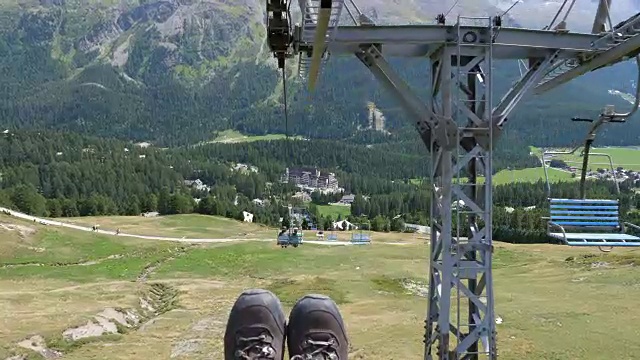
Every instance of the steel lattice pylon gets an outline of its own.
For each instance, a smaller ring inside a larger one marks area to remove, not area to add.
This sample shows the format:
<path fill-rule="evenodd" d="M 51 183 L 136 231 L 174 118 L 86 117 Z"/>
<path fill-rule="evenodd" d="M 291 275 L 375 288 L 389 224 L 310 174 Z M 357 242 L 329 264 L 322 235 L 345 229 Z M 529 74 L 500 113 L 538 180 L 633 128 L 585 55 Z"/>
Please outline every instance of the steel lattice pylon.
<path fill-rule="evenodd" d="M 376 79 L 401 105 L 418 131 L 431 156 L 431 234 L 428 314 L 426 324 L 424 360 L 497 359 L 492 268 L 492 156 L 494 141 L 498 139 L 509 115 L 527 93 L 546 91 L 594 69 L 619 62 L 640 51 L 640 13 L 601 34 L 572 33 L 559 29 L 534 30 L 502 27 L 500 17 L 458 17 L 456 25 L 447 25 L 443 15 L 436 25 L 375 26 L 361 13 L 358 26 L 336 26 L 333 15 L 346 5 L 344 0 L 337 1 L 319 0 L 327 11 L 324 37 L 311 20 L 294 30 L 289 55 L 300 54 L 302 59 L 317 48 L 335 55 L 354 55 L 366 66 Z M 427 103 L 422 101 L 388 63 L 384 56 L 427 58 L 431 65 L 431 94 Z M 527 68 L 520 78 L 494 106 L 492 79 L 493 59 L 519 60 Z M 604 29 L 611 0 L 602 0 L 593 29 Z M 303 15 L 318 7 L 317 0 L 300 1 Z M 317 45 L 304 40 L 312 38 L 320 39 Z M 485 178 L 484 184 L 478 184 L 479 175 Z M 286 0 L 279 0 L 281 8 Z"/>
<path fill-rule="evenodd" d="M 456 31 L 456 45 L 447 45 L 431 56 L 432 78 L 431 109 L 436 136 L 431 141 L 431 237 L 428 316 L 426 320 L 425 359 L 432 359 L 435 353 L 438 359 L 477 359 L 481 357 L 492 359 L 496 357 L 494 311 L 491 265 L 492 243 L 491 218 L 492 214 L 491 187 L 493 135 L 492 117 L 492 49 L 493 27 L 491 18 L 482 19 L 486 22 L 485 31 L 475 35 L 469 35 L 461 29 L 461 22 L 468 19 L 459 16 Z M 483 175 L 488 181 L 485 187 L 478 184 L 478 175 Z"/>
<path fill-rule="evenodd" d="M 356 54 L 375 76 L 384 85 L 416 115 L 418 129 L 431 152 L 431 180 L 432 188 L 430 279 L 429 305 L 425 339 L 425 359 L 433 359 L 432 350 L 436 350 L 439 359 L 477 358 L 482 354 L 495 359 L 495 339 L 491 267 L 491 215 L 492 175 L 491 154 L 493 143 L 491 71 L 482 71 L 483 65 L 491 70 L 493 25 L 491 18 L 483 18 L 487 25 L 480 31 L 469 34 L 457 25 L 460 40 L 454 45 L 445 45 L 430 56 L 432 75 L 431 100 L 428 105 L 421 103 L 382 57 L 378 46 L 373 45 Z M 477 185 L 477 175 L 483 175 L 488 181 L 485 186 Z M 465 184 L 461 183 L 461 173 L 471 181 Z M 457 309 L 455 318 L 451 318 L 450 309 Z M 463 227 L 468 228 L 469 237 L 464 236 Z M 462 307 L 466 308 L 464 318 L 460 318 Z M 451 206 L 463 202 L 465 206 Z"/>

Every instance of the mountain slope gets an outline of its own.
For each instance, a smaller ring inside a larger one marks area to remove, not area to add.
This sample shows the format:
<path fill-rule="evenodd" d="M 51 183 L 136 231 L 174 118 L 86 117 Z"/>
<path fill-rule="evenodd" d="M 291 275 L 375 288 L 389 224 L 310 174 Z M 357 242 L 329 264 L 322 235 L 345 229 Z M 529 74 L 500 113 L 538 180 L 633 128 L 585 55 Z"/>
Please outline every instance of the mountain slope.
<path fill-rule="evenodd" d="M 0 126 L 12 128 L 43 127 L 135 140 L 148 140 L 166 145 L 185 144 L 210 139 L 216 130 L 232 128 L 248 133 L 284 132 L 280 78 L 265 44 L 264 3 L 257 0 L 226 1 L 222 0 L 114 1 L 28 0 L 19 1 L 1 0 L 0 9 Z M 319 89 L 310 100 L 297 81 L 290 81 L 290 132 L 318 138 L 351 138 L 368 124 L 368 104 L 373 103 L 386 115 L 386 129 L 396 133 L 409 125 L 404 114 L 355 58 L 334 58 L 323 73 Z M 580 137 L 585 129 L 567 122 L 570 116 L 593 116 L 607 103 L 630 106 L 606 91 L 614 87 L 625 91 L 633 70 L 630 64 L 622 64 L 584 77 L 549 94 L 528 101 L 510 118 L 512 139 L 540 145 L 566 142 Z M 430 22 L 434 15 L 451 7 L 454 1 L 417 0 L 391 1 L 357 1 L 364 12 L 382 23 Z M 517 5 L 510 14 L 513 22 L 540 27 L 555 13 L 557 3 L 534 0 Z M 426 61 L 417 59 L 392 59 L 412 86 L 426 96 L 424 73 L 428 73 Z M 492 0 L 478 1 L 460 0 L 449 16 L 451 22 L 458 12 L 474 15 L 498 13 L 509 2 Z M 503 63 L 494 74 L 499 90 L 506 91 L 518 74 L 516 63 Z M 631 124 L 623 130 L 612 130 L 604 142 L 620 144 L 638 142 L 634 133 L 640 126 Z M 590 27 L 590 20 L 579 22 L 582 27 Z M 588 5 L 579 11 L 587 12 L 594 4 Z M 384 141 L 384 135 L 375 141 Z"/>

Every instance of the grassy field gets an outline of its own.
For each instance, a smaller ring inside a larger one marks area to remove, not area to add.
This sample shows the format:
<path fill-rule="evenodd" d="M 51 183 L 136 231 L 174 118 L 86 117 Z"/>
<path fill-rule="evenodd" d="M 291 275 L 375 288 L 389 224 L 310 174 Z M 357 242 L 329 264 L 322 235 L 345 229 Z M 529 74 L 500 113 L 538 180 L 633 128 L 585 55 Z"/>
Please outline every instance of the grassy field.
<path fill-rule="evenodd" d="M 523 182 L 534 183 L 541 180 L 545 180 L 544 168 L 540 167 L 515 170 L 502 170 L 495 174 L 493 178 L 494 185 L 499 185 L 517 182 Z M 549 182 L 555 182 L 576 180 L 578 179 L 572 177 L 571 173 L 552 168 L 548 168 Z M 542 156 L 542 149 L 530 145 L 530 150 L 533 155 L 540 157 Z M 421 179 L 411 179 L 411 183 L 418 185 L 421 184 Z M 484 184 L 484 178 L 480 177 L 479 181 Z M 624 153 L 628 155 L 632 153 L 627 150 Z M 466 182 L 466 177 L 461 179 Z M 640 157 L 638 157 L 638 162 L 640 162 Z M 640 155 L 639 151 L 636 156 Z"/>
<path fill-rule="evenodd" d="M 610 147 L 606 148 L 594 148 L 591 152 L 598 153 L 604 153 L 611 156 L 615 167 L 620 166 L 630 170 L 640 170 L 640 148 L 636 147 Z M 504 170 L 500 171 L 494 176 L 493 181 L 495 185 L 507 184 L 514 182 L 528 182 L 532 183 L 545 179 L 544 171 L 542 167 L 516 170 Z M 578 178 L 573 178 L 569 172 L 548 168 L 549 180 L 553 182 L 579 180 Z M 579 168 L 582 166 L 582 159 L 577 150 L 576 155 L 564 155 L 556 157 L 565 161 L 570 165 Z M 600 168 L 608 168 L 608 160 L 604 157 L 592 157 L 590 163 L 593 170 Z M 535 155 L 541 157 L 542 153 L 542 149 L 531 146 L 531 152 Z M 420 183 L 420 179 L 413 179 L 412 181 L 415 185 Z M 566 151 L 569 149 L 558 149 L 558 151 Z M 480 182 L 484 182 L 484 178 L 480 178 Z"/>
<path fill-rule="evenodd" d="M 410 282 L 422 287 L 426 285 L 427 250 L 422 240 L 406 234 L 394 234 L 410 244 L 402 246 L 385 245 L 386 234 L 375 234 L 372 246 L 346 247 L 329 247 L 306 244 L 296 249 L 281 249 L 272 243 L 249 242 L 220 245 L 191 245 L 122 238 L 55 228 L 0 216 L 0 359 L 25 351 L 17 347 L 16 343 L 33 334 L 44 335 L 49 347 L 63 350 L 65 359 L 138 359 L 143 358 L 222 359 L 222 337 L 228 312 L 238 293 L 248 287 L 265 287 L 279 295 L 287 313 L 297 298 L 308 292 L 320 292 L 332 296 L 339 304 L 346 322 L 352 346 L 350 359 L 422 359 L 423 322 L 428 299 L 406 290 L 402 283 Z M 497 243 L 494 258 L 496 313 L 505 321 L 497 327 L 500 358 L 508 360 L 591 359 L 633 359 L 640 350 L 637 325 L 640 319 L 636 306 L 640 291 L 640 252 L 625 250 L 604 254 L 597 251 L 549 245 L 519 246 Z M 106 307 L 133 307 L 145 287 L 157 283 L 177 289 L 177 305 L 135 330 L 74 343 L 60 340 L 62 331 L 68 327 L 85 323 L 92 316 Z M 185 217 L 185 224 L 171 224 L 182 219 L 174 216 L 166 221 L 153 219 L 157 236 L 168 231 L 202 232 L 186 229 L 198 222 Z M 39 359 L 38 355 L 30 354 L 30 359 Z"/>
<path fill-rule="evenodd" d="M 607 147 L 603 148 L 592 148 L 591 153 L 602 153 L 610 155 L 613 161 L 614 167 L 622 167 L 631 170 L 640 170 L 640 148 L 636 147 Z M 582 149 L 578 149 L 574 155 L 557 155 L 556 159 L 560 159 L 568 163 L 568 165 L 574 166 L 578 168 L 582 168 L 582 157 L 579 155 Z M 598 168 L 609 168 L 608 158 L 595 155 L 590 158 L 590 169 L 595 170 Z M 541 154 L 541 149 L 534 148 L 536 154 Z M 568 151 L 571 149 L 553 149 L 559 151 Z"/>
<path fill-rule="evenodd" d="M 259 141 L 278 140 L 285 139 L 285 134 L 278 134 L 256 135 L 250 135 L 248 136 L 234 130 L 224 130 L 226 131 L 219 132 L 213 142 L 224 143 L 229 143 L 248 142 Z M 301 137 L 297 136 L 291 136 L 290 139 L 301 139 Z"/>
<path fill-rule="evenodd" d="M 196 239 L 216 239 L 225 238 L 242 240 L 243 239 L 275 239 L 278 229 L 268 227 L 258 224 L 245 223 L 221 217 L 193 214 L 152 217 L 124 216 L 64 218 L 62 221 L 82 226 L 89 227 L 99 223 L 101 230 L 112 231 L 119 228 L 122 233 L 151 236 L 155 236 Z M 410 235 L 395 233 L 370 233 L 373 238 L 381 237 L 388 242 L 398 242 L 408 239 L 416 239 Z M 338 212 L 343 213 L 343 218 L 349 214 L 349 207 L 343 206 L 319 206 L 325 214 L 333 214 L 334 220 Z M 337 231 L 339 241 L 349 241 L 354 231 Z M 304 231 L 304 237 L 309 240 L 316 240 L 316 231 Z"/>
<path fill-rule="evenodd" d="M 506 184 L 514 182 L 528 182 L 533 183 L 540 180 L 544 181 L 545 179 L 544 169 L 541 167 L 537 168 L 531 168 L 515 170 L 502 170 L 495 175 L 492 182 L 496 185 Z M 570 173 L 556 169 L 548 168 L 549 182 L 570 181 L 574 180 Z M 482 178 L 483 183 L 484 178 Z"/>
<path fill-rule="evenodd" d="M 336 220 L 340 215 L 343 220 L 350 215 L 350 206 L 330 205 L 319 205 L 317 206 L 319 214 L 322 216 L 326 217 L 330 215 L 332 219 Z"/>
<path fill-rule="evenodd" d="M 133 216 L 65 218 L 63 221 L 89 227 L 98 224 L 102 230 L 114 230 L 118 228 L 124 233 L 143 235 L 156 235 L 166 237 L 209 238 L 250 238 L 271 237 L 277 231 L 263 225 L 239 222 L 228 218 L 194 214 L 180 215 L 152 217 Z"/>
<path fill-rule="evenodd" d="M 541 166 L 537 168 L 530 168 L 515 170 L 504 170 L 500 171 L 493 176 L 493 185 L 501 185 L 516 182 L 523 182 L 534 183 L 541 180 L 544 181 L 545 177 L 544 170 Z M 571 173 L 553 168 L 548 168 L 548 174 L 550 182 L 570 181 L 577 180 L 577 178 L 572 178 Z M 416 184 L 420 184 L 420 179 L 412 179 L 412 183 Z M 484 184 L 484 177 L 480 177 L 479 182 Z M 466 181 L 466 178 L 461 178 L 461 181 Z"/>

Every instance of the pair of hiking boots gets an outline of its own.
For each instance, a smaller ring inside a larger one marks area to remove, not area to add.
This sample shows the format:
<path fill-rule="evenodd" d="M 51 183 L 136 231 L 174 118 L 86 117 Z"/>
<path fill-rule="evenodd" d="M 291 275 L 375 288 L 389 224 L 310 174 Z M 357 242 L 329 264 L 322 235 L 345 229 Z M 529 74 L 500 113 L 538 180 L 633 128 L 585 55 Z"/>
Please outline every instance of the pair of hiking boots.
<path fill-rule="evenodd" d="M 321 295 L 307 295 L 297 301 L 290 314 L 288 325 L 279 299 L 271 291 L 259 289 L 246 290 L 239 296 L 231 310 L 224 339 L 225 360 L 283 360 L 286 339 L 290 360 L 347 360 L 348 350 L 348 342 L 342 317 L 334 301 L 328 297 Z"/>

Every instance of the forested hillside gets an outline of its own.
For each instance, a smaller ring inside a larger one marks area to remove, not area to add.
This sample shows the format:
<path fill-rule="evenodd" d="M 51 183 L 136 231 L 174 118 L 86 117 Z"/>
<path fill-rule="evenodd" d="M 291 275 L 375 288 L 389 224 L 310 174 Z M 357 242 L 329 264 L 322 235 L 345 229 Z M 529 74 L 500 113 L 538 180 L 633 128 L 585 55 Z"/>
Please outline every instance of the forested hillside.
<path fill-rule="evenodd" d="M 188 0 L 156 1 L 123 1 L 117 6 L 98 1 L 4 1 L 0 8 L 0 127 L 11 129 L 26 128 L 67 130 L 95 136 L 117 137 L 124 140 L 149 141 L 165 146 L 194 143 L 212 138 L 214 131 L 231 128 L 253 134 L 284 132 L 280 79 L 264 43 L 263 5 L 261 1 L 245 0 L 237 2 Z M 387 136 L 364 136 L 357 128 L 367 125 L 367 103 L 372 102 L 386 115 L 386 129 L 397 135 L 410 125 L 396 103 L 383 91 L 355 58 L 333 58 L 323 73 L 318 90 L 310 97 L 296 81 L 290 81 L 290 132 L 313 138 L 347 139 L 355 141 L 388 142 Z M 604 104 L 631 105 L 606 92 L 612 88 L 629 91 L 630 81 L 634 76 L 632 64 L 625 63 L 612 69 L 600 70 L 550 93 L 523 103 L 509 121 L 510 136 L 502 142 L 508 147 L 521 149 L 528 145 L 560 145 L 579 138 L 586 131 L 582 125 L 569 123 L 570 116 L 594 116 Z M 391 59 L 402 75 L 426 97 L 428 68 L 424 60 Z M 612 126 L 599 141 L 604 144 L 636 144 L 640 121 L 622 126 Z M 506 90 L 519 74 L 515 63 L 496 63 L 495 78 L 499 92 Z M 406 12 L 394 12 L 395 7 L 376 1 L 378 19 L 387 17 L 400 21 Z M 486 5 L 463 2 L 470 12 Z M 416 8 L 426 15 L 427 8 L 421 4 Z M 522 151 L 519 159 L 527 158 Z M 296 65 L 291 64 L 290 75 Z"/>
<path fill-rule="evenodd" d="M 236 218 L 244 210 L 255 212 L 261 221 L 272 224 L 281 210 L 278 202 L 293 194 L 293 189 L 280 185 L 279 180 L 285 167 L 295 165 L 284 161 L 287 149 L 284 141 L 274 142 L 256 142 L 250 150 L 233 145 L 212 145 L 175 149 L 162 149 L 154 147 L 141 147 L 133 143 L 65 133 L 43 132 L 17 132 L 0 135 L 0 158 L 0 203 L 36 215 L 64 216 L 120 214 L 134 215 L 147 211 L 160 211 L 164 213 L 184 213 L 196 210 Z M 423 169 L 411 165 L 415 158 L 401 153 L 346 145 L 338 146 L 326 141 L 308 141 L 298 151 L 297 159 L 306 165 L 330 153 L 319 167 L 336 172 L 341 185 L 346 191 L 361 194 L 377 194 L 412 191 L 416 187 L 399 180 L 413 178 L 424 174 Z M 191 189 L 183 181 L 199 179 L 211 187 L 211 191 Z M 271 199 L 275 207 L 266 209 L 257 208 L 251 199 Z M 258 167 L 258 172 L 233 170 L 234 164 L 244 162 Z M 192 198 L 201 198 L 203 208 L 197 208 Z M 403 164 L 401 171 L 397 164 Z M 269 218 L 260 219 L 263 214 Z"/>
<path fill-rule="evenodd" d="M 318 163 L 321 168 L 336 171 L 340 184 L 346 192 L 357 194 L 349 218 L 356 223 L 369 222 L 375 231 L 400 231 L 404 222 L 428 224 L 430 197 L 427 184 L 414 185 L 407 180 L 420 174 L 421 168 L 413 166 L 414 156 L 382 149 L 342 144 L 324 140 L 290 142 L 298 151 L 291 162 L 286 161 L 287 145 L 286 141 L 258 141 L 248 144 L 217 144 L 175 149 L 146 148 L 129 142 L 53 132 L 18 132 L 0 135 L 0 164 L 0 205 L 38 216 L 64 217 L 102 215 L 137 215 L 142 212 L 157 211 L 162 214 L 180 214 L 196 212 L 241 219 L 243 210 L 253 213 L 257 222 L 275 226 L 286 213 L 285 205 L 301 203 L 291 197 L 296 189 L 278 182 L 285 166 Z M 545 184 L 539 182 L 534 184 L 520 183 L 497 186 L 494 193 L 495 215 L 494 226 L 500 240 L 518 242 L 547 242 L 541 217 L 547 214 Z M 624 217 L 638 216 L 628 210 L 640 207 L 640 196 L 633 191 L 632 182 L 621 183 L 622 194 L 616 196 L 612 182 L 590 182 L 587 196 L 591 198 L 619 198 Z M 314 193 L 310 210 L 317 224 L 326 228 L 337 218 L 320 214 L 315 205 L 324 205 L 339 198 L 341 194 L 331 197 Z M 575 182 L 554 184 L 552 196 L 573 198 L 579 195 Z M 198 189 L 185 184 L 184 180 L 200 179 L 210 189 Z M 234 169 L 237 161 L 257 166 L 257 172 Z M 253 199 L 265 200 L 264 204 L 257 204 Z M 537 209 L 524 209 L 532 205 Z"/>
<path fill-rule="evenodd" d="M 294 77 L 295 62 L 288 67 L 290 125 L 285 128 L 281 80 L 265 44 L 264 3 L 256 0 L 222 1 L 184 0 L 149 1 L 125 0 L 119 2 L 46 0 L 0 0 L 0 171 L 0 204 L 37 215 L 60 216 L 130 214 L 152 211 L 168 214 L 196 212 L 239 218 L 243 210 L 255 213 L 257 221 L 275 226 L 295 190 L 278 182 L 285 167 L 314 166 L 335 172 L 344 191 L 358 195 L 351 216 L 366 216 L 377 230 L 397 229 L 401 221 L 427 223 L 429 207 L 427 184 L 417 185 L 410 180 L 427 176 L 428 153 L 401 109 L 355 58 L 333 58 L 323 72 L 317 91 L 309 95 Z M 608 94 L 610 88 L 632 93 L 635 64 L 625 63 L 589 74 L 548 94 L 524 101 L 509 119 L 507 129 L 498 142 L 493 169 L 536 167 L 538 160 L 529 153 L 529 146 L 566 145 L 583 137 L 587 129 L 583 124 L 569 122 L 570 116 L 595 117 L 605 104 L 615 104 L 621 112 L 632 106 L 622 98 Z M 416 0 L 402 7 L 383 1 L 361 2 L 366 13 L 381 23 L 400 22 L 427 23 L 443 4 Z M 496 189 L 496 205 L 520 207 L 544 205 L 543 184 L 517 185 Z M 429 68 L 424 59 L 389 59 L 403 78 L 426 100 Z M 286 133 L 300 135 L 306 140 L 252 142 L 232 144 L 210 142 L 220 130 L 235 129 L 245 134 Z M 613 124 L 604 129 L 596 143 L 614 145 L 638 145 L 639 122 L 635 118 L 625 125 Z M 494 62 L 495 102 L 520 75 L 516 62 Z M 490 15 L 502 6 L 494 1 L 461 0 L 456 10 Z M 547 13 L 517 13 L 507 22 L 538 25 Z M 367 129 L 372 104 L 385 115 L 384 131 Z M 599 182 L 591 187 L 594 196 L 613 196 L 609 184 Z M 527 213 L 524 229 L 537 228 L 541 211 Z M 186 185 L 184 180 L 201 179 L 211 190 L 197 190 Z M 496 216 L 498 226 L 510 228 L 517 222 L 505 214 Z M 628 209 L 637 199 L 627 184 L 623 198 Z M 233 170 L 235 163 L 245 163 L 258 167 L 258 172 Z M 319 224 L 326 224 L 333 220 L 314 211 Z M 327 199 L 314 193 L 315 204 L 326 203 Z M 574 184 L 557 186 L 568 195 Z M 257 206 L 253 199 L 267 199 L 266 206 Z M 154 144 L 150 147 L 135 145 L 142 140 Z"/>

